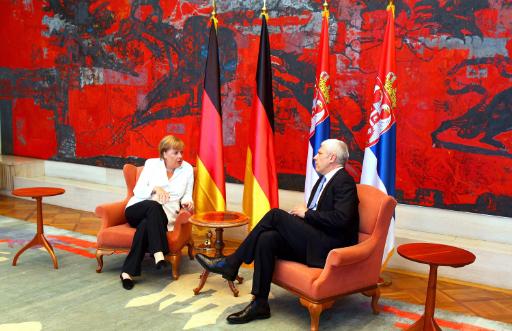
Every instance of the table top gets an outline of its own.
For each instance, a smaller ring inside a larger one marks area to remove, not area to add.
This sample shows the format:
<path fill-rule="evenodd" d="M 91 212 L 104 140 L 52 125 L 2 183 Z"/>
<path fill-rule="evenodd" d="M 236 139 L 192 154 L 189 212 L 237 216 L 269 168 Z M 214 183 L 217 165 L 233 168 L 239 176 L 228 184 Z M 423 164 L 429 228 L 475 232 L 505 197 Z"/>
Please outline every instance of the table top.
<path fill-rule="evenodd" d="M 190 217 L 189 222 L 195 225 L 214 228 L 224 228 L 235 227 L 247 224 L 249 219 L 245 214 L 237 212 L 229 211 L 220 212 L 218 211 L 211 212 L 207 212 L 194 214 Z"/>
<path fill-rule="evenodd" d="M 410 243 L 408 244 L 400 245 L 397 249 L 398 254 L 405 258 L 416 262 L 433 265 L 460 267 L 473 263 L 476 258 L 474 254 L 466 250 L 452 246 L 432 243 Z"/>
<path fill-rule="evenodd" d="M 13 190 L 12 193 L 13 195 L 23 197 L 31 197 L 35 198 L 38 197 L 53 196 L 62 194 L 66 191 L 65 190 L 61 188 L 51 187 L 29 187 L 25 188 L 18 188 Z"/>

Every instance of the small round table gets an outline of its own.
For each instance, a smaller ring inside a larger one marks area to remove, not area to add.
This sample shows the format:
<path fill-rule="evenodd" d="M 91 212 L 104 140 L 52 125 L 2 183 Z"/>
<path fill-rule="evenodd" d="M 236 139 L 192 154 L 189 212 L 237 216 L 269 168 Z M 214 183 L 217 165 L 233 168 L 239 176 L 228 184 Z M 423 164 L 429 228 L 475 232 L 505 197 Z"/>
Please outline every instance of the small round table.
<path fill-rule="evenodd" d="M 215 211 L 213 212 L 207 212 L 194 214 L 190 217 L 189 222 L 197 226 L 214 228 L 216 233 L 215 248 L 215 258 L 223 257 L 223 250 L 225 245 L 223 241 L 223 232 L 224 228 L 236 227 L 248 224 L 249 219 L 245 214 L 237 212 L 229 211 L 219 212 Z M 205 283 L 210 271 L 204 270 L 200 277 L 200 282 L 197 288 L 193 290 L 195 295 L 199 294 Z M 239 292 L 232 281 L 228 281 L 228 285 L 236 298 Z M 240 285 L 243 281 L 243 278 L 237 275 L 236 279 Z"/>
<path fill-rule="evenodd" d="M 422 317 L 406 330 L 441 330 L 434 318 L 436 289 L 437 277 L 437 270 L 438 266 L 462 267 L 474 262 L 476 258 L 474 254 L 463 249 L 447 245 L 428 243 L 412 243 L 408 244 L 400 245 L 397 249 L 398 254 L 409 260 L 429 265 L 430 268 L 427 293 L 426 297 L 424 313 Z"/>
<path fill-rule="evenodd" d="M 20 250 L 15 256 L 11 265 L 15 266 L 19 257 L 24 251 L 33 246 L 40 245 L 44 246 L 52 258 L 55 269 L 58 269 L 58 262 L 52 247 L 45 237 L 43 229 L 42 200 L 43 197 L 54 196 L 63 194 L 65 190 L 61 188 L 47 187 L 32 187 L 28 188 L 19 188 L 12 191 L 13 195 L 21 197 L 30 197 L 36 200 L 37 212 L 37 231 L 33 239 Z"/>

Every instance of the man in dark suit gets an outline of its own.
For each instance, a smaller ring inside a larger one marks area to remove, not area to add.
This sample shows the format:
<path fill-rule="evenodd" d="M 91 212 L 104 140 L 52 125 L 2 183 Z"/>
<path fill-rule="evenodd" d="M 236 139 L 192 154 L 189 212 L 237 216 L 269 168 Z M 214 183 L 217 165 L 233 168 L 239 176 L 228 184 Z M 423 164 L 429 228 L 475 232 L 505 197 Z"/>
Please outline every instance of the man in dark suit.
<path fill-rule="evenodd" d="M 314 158 L 316 170 L 320 176 L 312 190 L 308 205 L 300 205 L 287 212 L 280 209 L 272 209 L 265 215 L 233 254 L 223 258 L 210 258 L 202 254 L 196 254 L 197 261 L 208 271 L 221 274 L 223 278 L 234 281 L 237 275 L 239 267 L 243 262 L 248 264 L 254 262 L 254 267 L 252 293 L 255 299 L 244 309 L 227 317 L 228 322 L 234 324 L 246 323 L 256 319 L 270 318 L 270 311 L 268 300 L 274 267 L 275 258 L 300 262 L 312 267 L 324 268 L 328 253 L 335 248 L 350 246 L 358 242 L 359 223 L 357 190 L 353 179 L 344 168 L 349 156 L 348 147 L 344 142 L 334 139 L 328 139 L 323 142 L 317 154 Z"/>

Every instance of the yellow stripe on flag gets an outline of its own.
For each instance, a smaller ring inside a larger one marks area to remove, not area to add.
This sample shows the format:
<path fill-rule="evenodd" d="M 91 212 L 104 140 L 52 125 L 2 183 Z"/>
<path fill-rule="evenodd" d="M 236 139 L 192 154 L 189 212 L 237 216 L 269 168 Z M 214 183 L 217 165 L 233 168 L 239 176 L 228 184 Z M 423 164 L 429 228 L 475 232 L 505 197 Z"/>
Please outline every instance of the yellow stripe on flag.
<path fill-rule="evenodd" d="M 194 191 L 194 196 L 195 212 L 220 211 L 225 211 L 226 205 L 222 194 L 210 175 L 210 174 L 203 163 L 200 158 L 197 158 L 197 170 L 196 187 Z"/>
<path fill-rule="evenodd" d="M 244 185 L 243 208 L 245 214 L 250 218 L 249 225 L 249 229 L 253 229 L 261 219 L 270 209 L 270 204 L 268 199 L 255 177 L 252 170 L 252 153 L 250 148 L 248 148 L 247 155 L 245 176 Z"/>

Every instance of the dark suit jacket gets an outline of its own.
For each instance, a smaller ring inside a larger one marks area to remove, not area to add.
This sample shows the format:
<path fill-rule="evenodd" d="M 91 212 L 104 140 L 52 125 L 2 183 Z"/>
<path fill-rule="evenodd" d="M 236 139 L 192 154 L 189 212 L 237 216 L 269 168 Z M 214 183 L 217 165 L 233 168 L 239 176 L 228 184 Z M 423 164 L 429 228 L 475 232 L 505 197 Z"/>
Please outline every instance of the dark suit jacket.
<path fill-rule="evenodd" d="M 344 168 L 336 173 L 326 185 L 319 199 L 317 209 L 307 211 L 304 218 L 305 222 L 315 228 L 317 234 L 313 240 L 309 240 L 307 246 L 307 265 L 315 267 L 323 267 L 327 256 L 330 250 L 334 248 L 344 247 L 354 245 L 358 242 L 359 222 L 358 205 L 359 203 L 355 181 Z M 317 182 L 312 192 L 316 191 Z"/>

